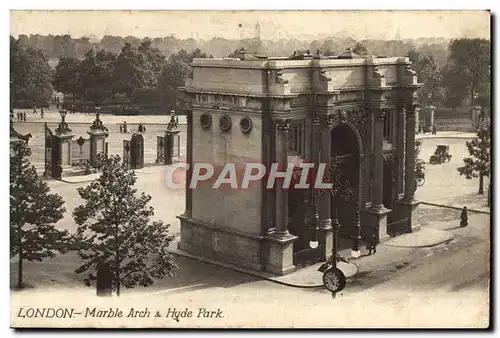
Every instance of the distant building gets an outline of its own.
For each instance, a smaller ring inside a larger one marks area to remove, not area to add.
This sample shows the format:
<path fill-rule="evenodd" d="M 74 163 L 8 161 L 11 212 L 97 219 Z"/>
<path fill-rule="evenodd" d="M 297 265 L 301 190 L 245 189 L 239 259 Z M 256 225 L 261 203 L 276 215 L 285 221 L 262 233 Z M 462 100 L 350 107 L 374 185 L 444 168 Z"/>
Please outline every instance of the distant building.
<path fill-rule="evenodd" d="M 261 35 L 261 27 L 258 21 L 255 26 L 255 36 L 254 34 L 255 39 L 259 39 L 260 41 Z"/>

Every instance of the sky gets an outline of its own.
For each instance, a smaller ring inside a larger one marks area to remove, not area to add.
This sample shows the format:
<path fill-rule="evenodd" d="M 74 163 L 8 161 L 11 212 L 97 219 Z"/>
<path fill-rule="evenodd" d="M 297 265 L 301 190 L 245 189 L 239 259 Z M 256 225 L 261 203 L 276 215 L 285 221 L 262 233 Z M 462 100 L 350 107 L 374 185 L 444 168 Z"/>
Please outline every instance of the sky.
<path fill-rule="evenodd" d="M 38 11 L 10 11 L 10 29 L 12 35 L 28 34 L 69 34 L 75 37 L 94 35 L 100 38 L 105 35 L 147 37 L 161 37 L 173 35 L 179 38 L 209 39 L 216 37 L 235 39 L 253 37 L 255 24 L 258 20 L 261 27 L 261 38 L 275 40 L 281 38 L 318 38 L 337 35 L 344 37 L 350 36 L 355 39 L 393 39 L 398 33 L 402 40 L 423 37 L 441 37 L 448 38 L 471 37 L 490 38 L 490 13 L 486 11 L 117 11 Z"/>

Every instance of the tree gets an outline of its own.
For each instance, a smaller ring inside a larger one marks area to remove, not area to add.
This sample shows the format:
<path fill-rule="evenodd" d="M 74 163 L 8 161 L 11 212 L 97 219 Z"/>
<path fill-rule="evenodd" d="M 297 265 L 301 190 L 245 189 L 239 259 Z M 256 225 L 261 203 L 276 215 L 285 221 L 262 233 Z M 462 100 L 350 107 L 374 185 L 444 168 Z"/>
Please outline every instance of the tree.
<path fill-rule="evenodd" d="M 114 65 L 117 55 L 100 49 L 96 54 L 93 49 L 91 50 L 85 54 L 85 59 L 81 61 L 79 69 L 79 74 L 81 81 L 82 93 L 85 100 L 92 101 L 95 105 L 100 105 L 107 99 L 112 96 L 115 90 L 114 71 Z"/>
<path fill-rule="evenodd" d="M 475 104 L 474 98 L 480 88 L 486 83 L 490 83 L 490 41 L 485 39 L 470 39 L 464 38 L 453 40 L 449 46 L 449 51 L 448 64 L 450 68 L 450 72 L 454 73 L 460 81 L 460 85 L 469 92 L 471 104 Z"/>
<path fill-rule="evenodd" d="M 163 105 L 173 109 L 177 103 L 183 106 L 183 94 L 179 89 L 179 87 L 184 86 L 186 80 L 189 76 L 191 72 L 191 68 L 190 65 L 195 58 L 207 58 L 207 54 L 198 49 L 197 49 L 190 53 L 182 49 L 178 53 L 173 54 L 169 57 L 159 80 L 159 86 L 160 90 L 163 94 Z"/>
<path fill-rule="evenodd" d="M 126 95 L 131 102 L 138 103 L 135 101 L 146 98 L 147 102 L 155 99 L 154 94 L 157 93 L 158 81 L 165 64 L 165 56 L 157 49 L 152 47 L 152 41 L 149 39 L 144 39 L 137 48 L 132 47 L 129 43 L 126 43 L 118 57 L 115 64 L 114 70 L 116 81 L 116 91 Z"/>
<path fill-rule="evenodd" d="M 367 55 L 367 49 L 362 43 L 358 42 L 353 49 L 353 52 L 358 55 L 365 56 L 363 55 Z"/>
<path fill-rule="evenodd" d="M 470 179 L 479 177 L 479 189 L 478 194 L 484 194 L 483 185 L 483 178 L 490 175 L 491 157 L 490 153 L 491 145 L 491 132 L 489 122 L 485 119 L 482 120 L 478 128 L 477 137 L 470 141 L 465 142 L 470 156 L 465 158 L 464 159 L 464 166 L 458 168 L 457 171 L 467 179 Z"/>
<path fill-rule="evenodd" d="M 142 194 L 138 195 L 135 186 L 137 178 L 133 171 L 129 171 L 120 161 L 120 156 L 108 156 L 100 154 L 98 158 L 98 168 L 102 170 L 101 176 L 84 188 L 78 188 L 78 193 L 85 203 L 75 209 L 73 216 L 78 228 L 75 236 L 79 249 L 79 255 L 85 262 L 75 272 L 82 273 L 89 271 L 88 277 L 85 281 L 88 286 L 96 279 L 95 273 L 103 266 L 108 266 L 113 278 L 112 288 L 120 295 L 121 286 L 132 288 L 137 285 L 146 286 L 152 285 L 155 279 L 159 279 L 171 274 L 176 265 L 166 249 L 175 237 L 169 234 L 169 225 L 159 221 L 150 222 L 150 217 L 154 215 L 153 207 L 147 206 L 151 199 L 149 195 Z"/>
<path fill-rule="evenodd" d="M 65 94 L 72 94 L 74 103 L 76 99 L 76 94 L 81 91 L 80 84 L 79 72 L 80 62 L 78 59 L 71 57 L 61 57 L 56 67 L 54 76 L 53 85 L 56 90 Z"/>
<path fill-rule="evenodd" d="M 422 56 L 417 50 L 413 49 L 408 52 L 408 56 L 412 64 L 413 68 L 417 73 L 419 82 L 423 83 L 423 87 L 418 92 L 418 96 L 419 102 L 423 105 L 433 105 L 438 106 L 444 100 L 445 92 L 443 85 L 443 80 L 442 73 L 437 64 L 432 56 Z"/>
<path fill-rule="evenodd" d="M 46 56 L 43 51 L 36 49 L 30 47 L 21 42 L 21 38 L 17 40 L 11 36 L 10 41 L 10 58 L 11 96 L 12 106 L 17 102 L 23 101 L 31 105 L 33 104 L 46 107 L 52 95 L 52 71 L 50 67 Z"/>
<path fill-rule="evenodd" d="M 14 156 L 11 156 L 10 167 L 10 257 L 18 256 L 18 288 L 23 288 L 23 261 L 41 261 L 45 258 L 55 257 L 56 252 L 65 253 L 70 240 L 67 230 L 61 231 L 56 229 L 54 224 L 63 218 L 65 211 L 63 198 L 57 194 L 51 194 L 47 183 L 40 180 L 37 174 L 35 167 L 30 164 L 29 157 L 31 153 L 25 142 L 19 141 L 14 144 Z"/>

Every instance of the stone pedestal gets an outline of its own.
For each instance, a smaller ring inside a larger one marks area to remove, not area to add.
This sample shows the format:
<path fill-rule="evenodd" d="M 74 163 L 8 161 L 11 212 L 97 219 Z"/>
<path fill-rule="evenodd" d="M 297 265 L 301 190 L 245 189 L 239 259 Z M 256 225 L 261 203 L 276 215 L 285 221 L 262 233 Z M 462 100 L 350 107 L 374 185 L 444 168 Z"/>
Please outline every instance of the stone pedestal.
<path fill-rule="evenodd" d="M 420 202 L 415 200 L 409 201 L 402 200 L 398 200 L 395 204 L 395 210 L 401 219 L 408 219 L 408 227 L 407 232 L 412 232 L 420 230 L 420 224 L 418 219 L 418 215 L 417 208 Z"/>
<path fill-rule="evenodd" d="M 330 256 L 332 252 L 333 246 L 334 236 L 332 227 L 326 229 L 320 228 L 319 233 L 319 243 L 322 247 L 323 245 L 322 259 L 326 260 L 326 258 Z"/>
<path fill-rule="evenodd" d="M 380 209 L 365 209 L 360 212 L 361 221 L 363 225 L 362 230 L 363 233 L 362 238 L 373 238 L 373 236 L 378 236 L 378 241 L 383 242 L 390 238 L 389 237 L 387 229 L 387 216 L 392 210 L 384 208 Z"/>
<path fill-rule="evenodd" d="M 265 263 L 265 270 L 278 275 L 284 275 L 295 270 L 296 268 L 293 264 L 293 242 L 297 237 L 289 234 L 285 236 L 282 235 L 278 236 L 272 234 L 266 237 L 267 259 Z"/>
<path fill-rule="evenodd" d="M 58 161 L 64 173 L 65 169 L 71 168 L 71 141 L 75 134 L 67 133 L 58 133 L 54 134 L 55 145 L 52 156 L 55 156 L 57 162 Z"/>
<path fill-rule="evenodd" d="M 93 130 L 86 133 L 88 133 L 89 134 L 90 138 L 90 164 L 93 168 L 94 167 L 96 163 L 97 155 L 101 153 L 106 153 L 106 138 L 108 137 L 108 133 L 102 130 Z"/>

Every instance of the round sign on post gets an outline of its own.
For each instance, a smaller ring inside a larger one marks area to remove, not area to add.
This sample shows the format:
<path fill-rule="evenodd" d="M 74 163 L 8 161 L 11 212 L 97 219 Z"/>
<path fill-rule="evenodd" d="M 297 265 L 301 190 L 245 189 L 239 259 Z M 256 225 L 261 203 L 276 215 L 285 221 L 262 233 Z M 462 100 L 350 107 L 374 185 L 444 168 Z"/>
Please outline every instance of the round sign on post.
<path fill-rule="evenodd" d="M 324 272 L 323 277 L 323 283 L 324 285 L 330 292 L 335 293 L 341 291 L 345 288 L 346 281 L 346 277 L 345 276 L 341 270 L 335 267 L 331 267 Z"/>

